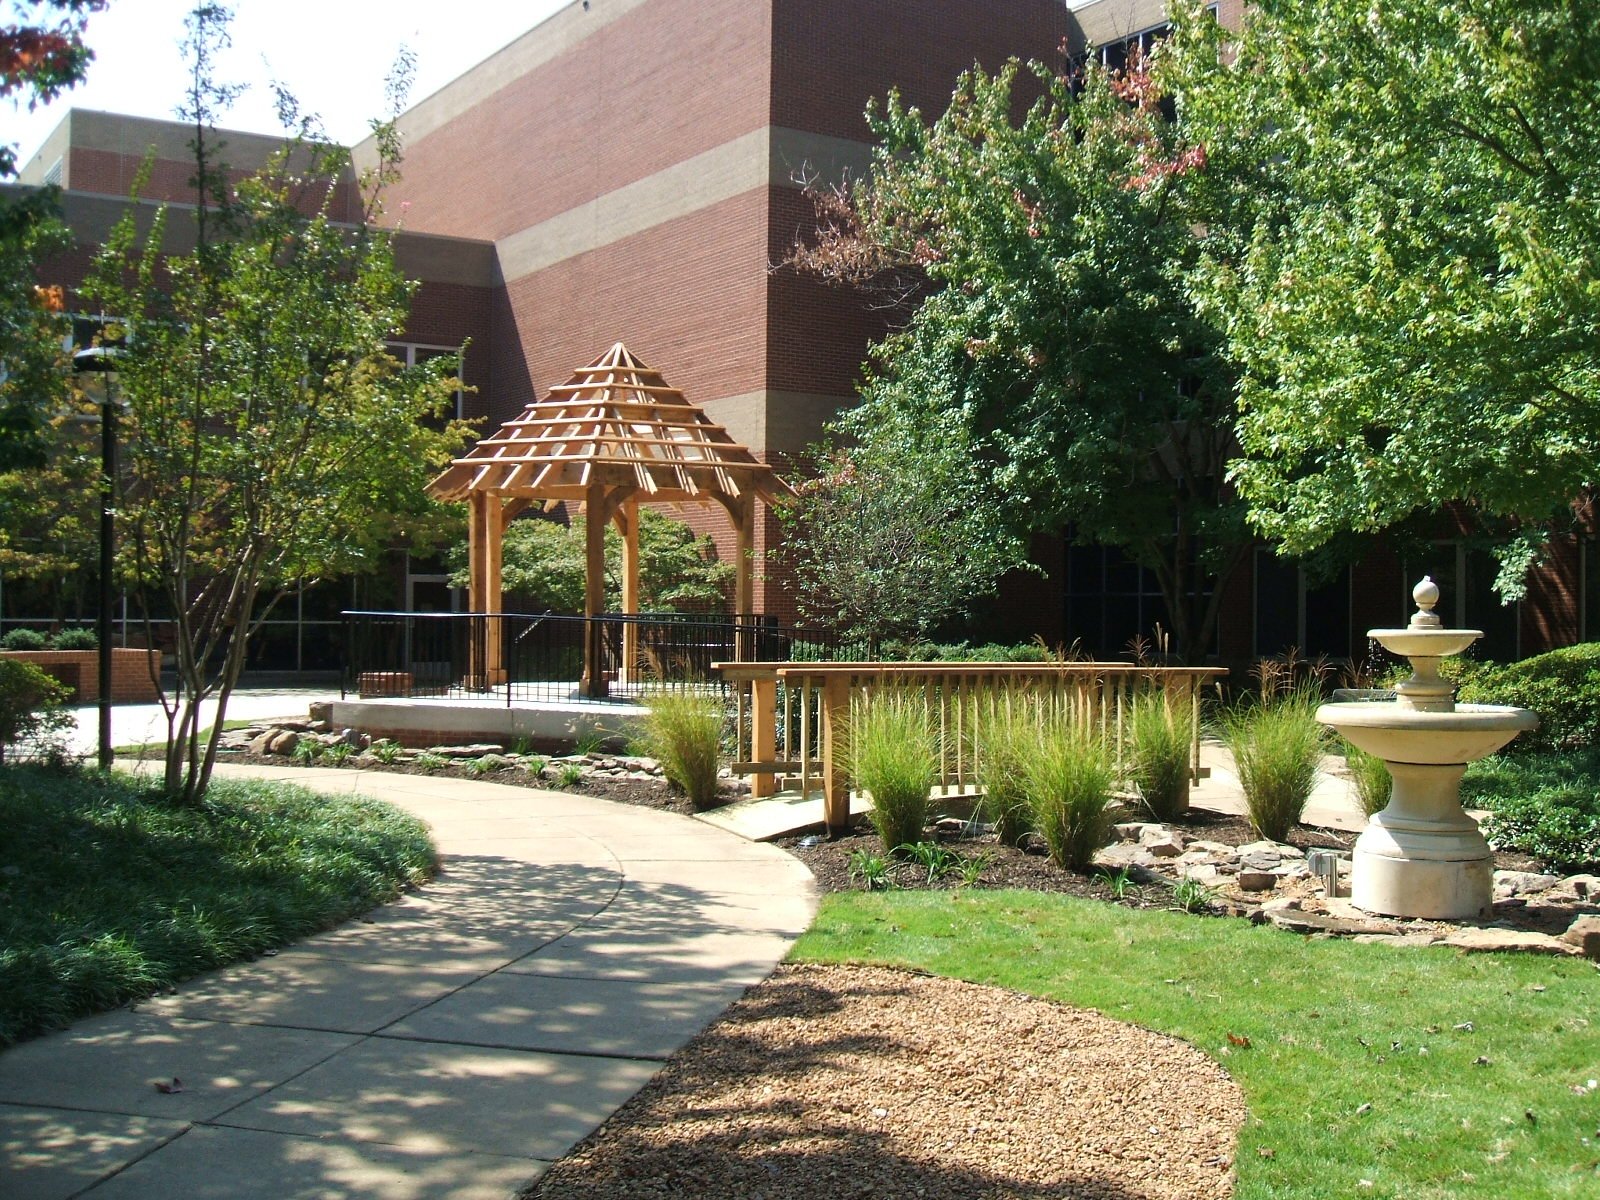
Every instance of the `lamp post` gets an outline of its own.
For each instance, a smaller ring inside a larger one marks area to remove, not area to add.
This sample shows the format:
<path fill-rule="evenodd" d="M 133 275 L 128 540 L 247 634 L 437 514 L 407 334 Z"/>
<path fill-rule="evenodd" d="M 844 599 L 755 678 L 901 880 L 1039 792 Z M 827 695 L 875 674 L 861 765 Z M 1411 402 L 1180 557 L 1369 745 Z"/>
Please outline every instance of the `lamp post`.
<path fill-rule="evenodd" d="M 125 352 L 116 347 L 92 346 L 73 353 L 73 369 L 77 374 L 102 376 L 100 404 L 101 448 L 99 576 L 99 597 L 97 623 L 98 660 L 98 765 L 102 771 L 109 771 L 113 761 L 111 722 L 112 662 L 112 616 L 115 598 L 113 581 L 117 462 L 116 447 L 116 406 L 113 387 L 118 358 Z"/>

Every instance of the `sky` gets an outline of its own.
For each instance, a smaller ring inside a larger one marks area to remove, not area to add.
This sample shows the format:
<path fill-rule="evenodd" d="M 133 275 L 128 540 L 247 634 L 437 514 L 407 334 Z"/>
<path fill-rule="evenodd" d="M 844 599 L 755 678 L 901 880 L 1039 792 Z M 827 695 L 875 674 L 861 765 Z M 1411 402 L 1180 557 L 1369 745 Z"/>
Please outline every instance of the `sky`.
<path fill-rule="evenodd" d="M 568 3 L 562 0 L 235 0 L 231 50 L 220 65 L 222 79 L 247 84 L 249 89 L 220 123 L 225 128 L 264 133 L 278 132 L 268 82 L 277 78 L 298 97 L 303 111 L 318 113 L 331 139 L 348 145 L 366 136 L 369 119 L 384 116 L 384 80 L 402 43 L 417 55 L 417 72 L 410 99 L 415 104 Z M 185 70 L 179 48 L 192 0 L 112 0 L 109 9 L 90 18 L 87 38 L 96 55 L 85 83 L 36 111 L 0 98 L 0 141 L 19 146 L 18 163 L 27 162 L 71 106 L 170 120 L 181 99 Z M 11 4 L 0 5 L 0 23 L 13 19 Z"/>

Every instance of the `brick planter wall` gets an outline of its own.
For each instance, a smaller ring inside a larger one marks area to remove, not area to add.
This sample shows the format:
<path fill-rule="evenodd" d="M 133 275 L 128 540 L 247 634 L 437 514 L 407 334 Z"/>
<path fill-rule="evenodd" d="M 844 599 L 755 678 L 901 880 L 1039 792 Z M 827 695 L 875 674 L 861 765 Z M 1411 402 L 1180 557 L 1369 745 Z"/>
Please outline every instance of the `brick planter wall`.
<path fill-rule="evenodd" d="M 41 650 L 37 651 L 0 651 L 0 655 L 32 663 L 74 691 L 77 704 L 98 702 L 98 650 Z M 152 678 L 152 668 L 158 668 L 157 651 L 133 648 L 112 648 L 112 698 L 113 703 L 155 703 L 159 693 Z"/>

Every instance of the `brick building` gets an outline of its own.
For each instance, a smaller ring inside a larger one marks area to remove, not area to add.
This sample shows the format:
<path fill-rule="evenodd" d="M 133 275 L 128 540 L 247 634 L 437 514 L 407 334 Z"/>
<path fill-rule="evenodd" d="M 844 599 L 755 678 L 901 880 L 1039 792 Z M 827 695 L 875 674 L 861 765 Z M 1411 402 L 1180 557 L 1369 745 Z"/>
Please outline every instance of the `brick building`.
<path fill-rule="evenodd" d="M 991 70 L 1011 56 L 1059 61 L 1063 45 L 1119 59 L 1127 46 L 1160 35 L 1161 0 L 1100 0 L 1075 10 L 1050 0 L 576 0 L 402 116 L 404 175 L 387 198 L 402 268 L 422 282 L 401 351 L 415 356 L 467 344 L 465 414 L 488 417 L 491 428 L 620 339 L 760 455 L 779 462 L 817 439 L 827 418 L 851 402 L 867 345 L 884 327 L 859 299 L 789 271 L 771 271 L 811 219 L 803 183 L 860 171 L 870 158 L 863 108 L 893 87 L 928 113 L 942 109 L 956 75 L 976 62 Z M 1232 584 L 1218 651 L 1229 660 L 1296 646 L 1360 655 L 1359 629 L 1400 620 L 1409 576 L 1423 569 L 1376 552 L 1330 585 L 1308 588 L 1302 574 L 1263 555 Z M 1159 597 L 1147 574 L 1101 550 L 1041 539 L 1039 556 L 1049 575 L 1002 591 L 986 635 L 1072 640 L 1107 655 L 1161 618 Z M 154 146 L 150 200 L 184 200 L 183 128 L 166 123 L 74 110 L 24 171 L 23 182 L 62 184 L 69 220 L 86 245 L 98 241 L 122 207 L 135 169 Z M 1462 602 L 1461 619 L 1493 629 L 1493 652 L 1506 656 L 1576 639 L 1587 631 L 1579 598 L 1586 560 L 1575 548 L 1517 611 L 1483 609 L 1483 561 L 1453 542 L 1425 566 Z M 397 604 L 437 607 L 446 597 L 436 566 L 412 566 Z M 227 160 L 248 169 L 276 147 L 276 139 L 228 133 Z M 758 582 L 757 611 L 786 613 L 778 580 Z M 778 534 L 768 515 L 754 539 L 758 559 Z M 1218 18 L 1236 22 L 1241 0 L 1222 0 Z"/>

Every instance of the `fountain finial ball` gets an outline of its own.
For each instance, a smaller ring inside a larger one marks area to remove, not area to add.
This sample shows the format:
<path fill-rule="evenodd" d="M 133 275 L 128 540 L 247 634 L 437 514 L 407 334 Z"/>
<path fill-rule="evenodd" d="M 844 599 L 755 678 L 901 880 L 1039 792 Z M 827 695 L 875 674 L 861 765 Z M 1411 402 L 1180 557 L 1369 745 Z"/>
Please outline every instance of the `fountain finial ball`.
<path fill-rule="evenodd" d="M 1412 627 L 1437 627 L 1442 625 L 1442 619 L 1432 611 L 1440 598 L 1440 589 L 1429 576 L 1425 576 L 1414 588 L 1412 594 L 1418 610 L 1411 620 Z"/>

